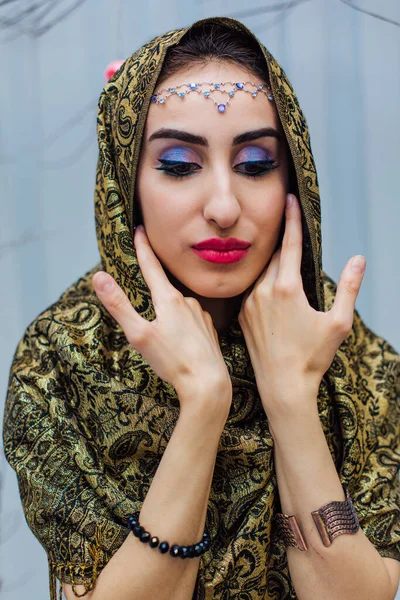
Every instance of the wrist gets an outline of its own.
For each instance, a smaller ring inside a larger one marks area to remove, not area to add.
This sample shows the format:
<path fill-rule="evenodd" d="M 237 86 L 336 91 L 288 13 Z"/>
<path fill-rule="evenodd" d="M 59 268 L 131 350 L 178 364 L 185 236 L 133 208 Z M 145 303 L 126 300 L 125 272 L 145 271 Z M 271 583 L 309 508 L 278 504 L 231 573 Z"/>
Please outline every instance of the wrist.
<path fill-rule="evenodd" d="M 207 427 L 208 431 L 215 430 L 221 434 L 229 414 L 232 398 L 232 390 L 211 388 L 207 391 L 203 389 L 199 392 L 199 390 L 181 392 L 179 395 L 181 405 L 179 417 L 179 421 L 183 422 L 189 427 L 194 427 L 198 430 Z"/>
<path fill-rule="evenodd" d="M 286 420 L 298 415 L 314 413 L 318 415 L 317 398 L 318 398 L 319 384 L 311 380 L 291 378 L 290 375 L 286 377 L 286 381 L 272 382 L 268 385 L 258 386 L 261 400 L 267 415 L 268 419 L 281 419 Z"/>
<path fill-rule="evenodd" d="M 268 422 L 270 433 L 276 444 L 282 443 L 285 447 L 287 442 L 292 448 L 298 443 L 302 445 L 315 442 L 316 437 L 324 436 L 322 425 L 318 412 L 316 401 L 315 406 L 311 409 L 288 412 L 283 415 L 283 413 L 278 415 L 276 413 L 268 416 Z"/>

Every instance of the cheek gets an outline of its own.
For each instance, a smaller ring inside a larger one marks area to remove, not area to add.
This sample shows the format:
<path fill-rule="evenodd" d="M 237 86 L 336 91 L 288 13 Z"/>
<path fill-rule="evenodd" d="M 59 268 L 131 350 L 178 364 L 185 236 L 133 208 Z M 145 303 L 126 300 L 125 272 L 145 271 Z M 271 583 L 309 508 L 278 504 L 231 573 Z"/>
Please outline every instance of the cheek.
<path fill-rule="evenodd" d="M 194 209 L 194 203 L 188 203 L 188 193 L 187 189 L 181 188 L 174 182 L 171 183 L 155 176 L 152 169 L 144 170 L 137 186 L 144 223 L 149 235 L 155 236 L 159 239 L 169 236 L 171 242 L 171 233 L 181 231 L 184 224 L 188 222 Z"/>
<path fill-rule="evenodd" d="M 255 226 L 255 235 L 258 241 L 258 245 L 259 258 L 264 264 L 265 260 L 269 260 L 271 256 L 281 244 L 284 232 L 286 192 L 286 187 L 280 182 L 276 181 L 267 188 L 262 195 L 259 195 L 258 200 L 253 206 L 256 206 L 252 214 L 251 219 Z"/>
<path fill-rule="evenodd" d="M 266 188 L 257 192 L 257 201 L 252 204 L 254 208 L 254 213 L 253 217 L 262 229 L 272 232 L 280 226 L 285 209 L 285 205 L 287 192 L 286 182 L 283 177 L 278 176 L 270 179 Z"/>

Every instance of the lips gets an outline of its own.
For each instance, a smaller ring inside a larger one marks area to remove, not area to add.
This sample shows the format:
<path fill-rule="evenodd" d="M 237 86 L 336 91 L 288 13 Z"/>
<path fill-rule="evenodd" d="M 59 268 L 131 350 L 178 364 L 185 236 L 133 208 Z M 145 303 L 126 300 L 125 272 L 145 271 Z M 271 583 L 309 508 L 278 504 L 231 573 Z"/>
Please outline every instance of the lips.
<path fill-rule="evenodd" d="M 192 248 L 193 252 L 199 256 L 202 259 L 208 262 L 214 263 L 225 264 L 235 263 L 240 261 L 246 256 L 249 251 L 249 247 L 245 249 L 241 249 L 227 250 L 223 251 L 211 249 L 202 249 Z"/>
<path fill-rule="evenodd" d="M 221 239 L 223 238 L 211 238 L 198 243 L 193 246 L 194 249 L 202 250 L 209 249 L 207 250 L 223 251 L 240 250 L 247 249 L 251 244 L 246 241 L 233 238 Z"/>

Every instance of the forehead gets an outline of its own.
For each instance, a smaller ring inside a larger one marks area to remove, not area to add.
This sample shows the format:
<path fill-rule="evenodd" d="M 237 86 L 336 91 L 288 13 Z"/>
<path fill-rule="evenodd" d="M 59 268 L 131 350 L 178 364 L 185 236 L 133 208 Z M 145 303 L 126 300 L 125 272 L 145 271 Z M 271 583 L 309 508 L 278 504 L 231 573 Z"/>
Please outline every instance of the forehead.
<path fill-rule="evenodd" d="M 249 93 L 236 89 L 234 97 L 230 98 L 228 94 L 218 91 L 212 92 L 207 100 L 203 94 L 194 91 L 187 94 L 182 98 L 174 94 L 166 99 L 164 104 L 151 103 L 149 109 L 146 121 L 145 132 L 145 140 L 156 130 L 163 127 L 168 128 L 180 128 L 205 136 L 210 140 L 216 139 L 228 141 L 241 132 L 268 126 L 281 130 L 280 120 L 274 103 L 269 100 L 265 94 L 259 92 L 256 98 Z M 194 82 L 198 84 L 202 83 L 231 82 L 225 85 L 226 90 L 234 89 L 235 82 L 249 82 L 257 84 L 264 83 L 260 78 L 235 63 L 223 62 L 219 63 L 210 62 L 203 66 L 194 66 L 176 73 L 156 86 L 154 93 L 161 91 L 161 96 L 165 96 L 168 88 Z M 212 98 L 219 104 L 231 99 L 225 112 L 220 113 Z M 248 89 L 256 89 L 247 84 Z"/>

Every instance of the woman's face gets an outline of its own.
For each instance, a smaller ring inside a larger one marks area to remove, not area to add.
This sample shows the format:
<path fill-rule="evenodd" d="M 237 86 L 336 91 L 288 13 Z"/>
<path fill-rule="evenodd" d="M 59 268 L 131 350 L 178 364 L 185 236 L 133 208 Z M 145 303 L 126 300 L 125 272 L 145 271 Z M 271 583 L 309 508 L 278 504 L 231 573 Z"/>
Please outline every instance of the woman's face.
<path fill-rule="evenodd" d="M 267 265 L 277 245 L 288 187 L 287 146 L 274 103 L 260 92 L 256 98 L 242 91 L 236 93 L 225 113 L 219 113 L 211 98 L 206 99 L 194 91 L 183 98 L 171 96 L 162 104 L 150 104 L 138 168 L 136 192 L 149 242 L 166 271 L 187 288 L 197 295 L 208 298 L 230 298 L 241 294 L 252 285 Z M 211 62 L 203 67 L 194 67 L 178 73 L 158 86 L 155 91 L 188 82 L 260 81 L 236 64 Z M 246 241 L 250 244 L 247 254 L 237 262 L 222 264 L 206 260 L 193 251 L 193 245 L 211 238 L 235 238 Z M 169 137 L 152 137 L 166 128 L 202 138 L 190 141 Z M 268 129 L 259 138 L 245 141 L 235 138 L 262 129 Z M 229 95 L 216 92 L 212 96 L 219 102 L 225 103 Z M 174 161 L 173 168 L 162 161 Z M 253 161 L 263 161 L 260 166 Z"/>

